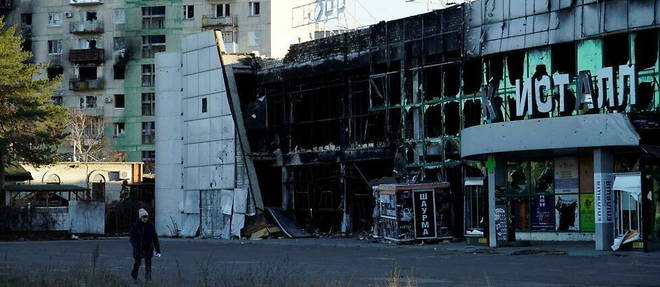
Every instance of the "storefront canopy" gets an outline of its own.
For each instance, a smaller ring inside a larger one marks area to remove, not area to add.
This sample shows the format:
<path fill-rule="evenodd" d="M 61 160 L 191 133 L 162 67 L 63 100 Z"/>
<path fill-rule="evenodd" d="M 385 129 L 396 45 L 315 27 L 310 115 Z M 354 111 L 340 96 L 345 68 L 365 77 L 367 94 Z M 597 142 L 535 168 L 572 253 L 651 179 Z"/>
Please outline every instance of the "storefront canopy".
<path fill-rule="evenodd" d="M 496 123 L 471 127 L 461 131 L 461 156 L 465 158 L 475 156 L 509 152 L 542 150 L 607 147 L 622 146 L 638 146 L 640 137 L 625 114 L 616 113 L 612 114 L 596 114 L 524 120 Z"/>

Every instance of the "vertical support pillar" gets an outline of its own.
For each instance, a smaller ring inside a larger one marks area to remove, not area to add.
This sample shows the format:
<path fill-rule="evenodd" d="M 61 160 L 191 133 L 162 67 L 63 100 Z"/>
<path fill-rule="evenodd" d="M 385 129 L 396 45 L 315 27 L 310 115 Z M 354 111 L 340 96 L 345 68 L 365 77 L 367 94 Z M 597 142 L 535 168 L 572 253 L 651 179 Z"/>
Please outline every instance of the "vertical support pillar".
<path fill-rule="evenodd" d="M 488 207 L 488 237 L 489 247 L 498 247 L 497 238 L 496 211 L 496 194 L 497 186 L 505 185 L 506 181 L 506 163 L 501 156 L 490 155 L 486 163 L 486 166 L 488 174 L 488 189 L 487 193 Z"/>
<path fill-rule="evenodd" d="M 284 210 L 289 210 L 290 206 L 290 196 L 289 175 L 288 169 L 286 166 L 282 166 L 281 169 L 281 192 L 282 202 L 281 202 L 283 211 Z"/>
<path fill-rule="evenodd" d="M 351 217 L 347 199 L 348 195 L 347 176 L 347 167 L 345 162 L 340 163 L 340 168 L 341 178 L 340 182 L 342 186 L 342 190 L 343 194 L 342 199 L 342 209 L 343 214 L 342 217 L 341 232 L 344 233 L 350 232 L 351 226 Z"/>
<path fill-rule="evenodd" d="M 613 182 L 612 177 L 614 162 L 612 152 L 604 149 L 596 149 L 593 151 L 594 169 L 594 189 L 595 211 L 595 246 L 596 250 L 609 250 L 613 242 L 613 211 L 614 204 L 613 199 L 612 186 Z"/>

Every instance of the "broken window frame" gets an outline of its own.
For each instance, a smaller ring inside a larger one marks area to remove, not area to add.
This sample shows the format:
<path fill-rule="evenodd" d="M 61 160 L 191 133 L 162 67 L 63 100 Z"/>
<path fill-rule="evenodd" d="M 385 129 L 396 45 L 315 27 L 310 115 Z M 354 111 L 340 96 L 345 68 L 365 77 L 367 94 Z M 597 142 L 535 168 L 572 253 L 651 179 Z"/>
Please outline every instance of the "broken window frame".
<path fill-rule="evenodd" d="M 153 58 L 155 55 L 155 53 L 162 52 L 166 52 L 166 35 L 146 35 L 142 37 L 142 58 Z"/>
<path fill-rule="evenodd" d="M 142 112 L 142 116 L 155 116 L 155 93 L 143 93 L 141 94 Z"/>
<path fill-rule="evenodd" d="M 113 136 L 116 137 L 123 137 L 125 134 L 125 123 L 123 122 L 116 122 L 112 125 L 114 126 Z"/>
<path fill-rule="evenodd" d="M 151 6 L 149 7 L 142 7 L 142 29 L 165 29 L 166 6 Z"/>
<path fill-rule="evenodd" d="M 113 98 L 114 108 L 117 109 L 124 109 L 125 107 L 125 95 L 123 94 L 114 94 Z"/>
<path fill-rule="evenodd" d="M 142 69 L 142 74 L 141 72 L 142 78 L 142 87 L 154 87 L 155 85 L 155 64 L 143 64 L 141 65 Z"/>
<path fill-rule="evenodd" d="M 153 121 L 149 121 L 147 122 L 142 122 L 142 139 L 141 143 L 144 144 L 154 144 L 155 140 L 155 122 Z"/>

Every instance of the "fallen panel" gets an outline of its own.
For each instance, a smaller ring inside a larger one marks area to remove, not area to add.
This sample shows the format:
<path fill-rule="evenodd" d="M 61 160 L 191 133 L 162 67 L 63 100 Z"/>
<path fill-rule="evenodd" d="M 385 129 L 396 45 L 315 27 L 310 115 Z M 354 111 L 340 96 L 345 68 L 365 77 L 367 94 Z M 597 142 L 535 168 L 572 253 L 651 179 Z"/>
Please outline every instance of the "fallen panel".
<path fill-rule="evenodd" d="M 306 232 L 295 223 L 292 218 L 288 217 L 285 213 L 281 208 L 270 208 L 266 208 L 270 214 L 277 224 L 288 237 L 293 238 L 305 238 L 314 237 L 310 233 Z"/>

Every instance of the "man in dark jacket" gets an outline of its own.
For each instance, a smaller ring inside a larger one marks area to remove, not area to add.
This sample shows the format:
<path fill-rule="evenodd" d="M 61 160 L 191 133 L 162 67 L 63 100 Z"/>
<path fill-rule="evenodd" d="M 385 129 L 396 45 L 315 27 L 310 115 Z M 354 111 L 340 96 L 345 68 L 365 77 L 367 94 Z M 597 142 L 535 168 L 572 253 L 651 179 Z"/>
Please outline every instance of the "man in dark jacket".
<path fill-rule="evenodd" d="M 161 252 L 157 235 L 153 224 L 149 222 L 149 215 L 145 209 L 139 209 L 139 221 L 133 224 L 130 233 L 130 240 L 133 250 L 134 263 L 131 275 L 134 280 L 138 280 L 138 274 L 142 258 L 145 262 L 145 276 L 146 280 L 151 280 L 151 260 L 155 250 L 155 255 L 159 258 Z"/>

